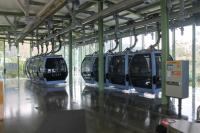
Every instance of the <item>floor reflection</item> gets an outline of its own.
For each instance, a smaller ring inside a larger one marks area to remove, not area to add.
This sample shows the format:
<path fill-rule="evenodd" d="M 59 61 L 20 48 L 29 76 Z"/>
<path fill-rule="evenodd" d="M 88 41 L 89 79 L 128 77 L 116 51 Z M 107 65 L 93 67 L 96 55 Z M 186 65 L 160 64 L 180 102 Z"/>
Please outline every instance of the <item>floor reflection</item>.
<path fill-rule="evenodd" d="M 29 80 L 20 80 L 19 88 L 10 79 L 9 81 L 13 85 L 6 85 L 5 94 L 6 94 L 5 99 L 5 130 L 9 133 L 16 132 L 22 133 L 24 132 L 29 133 L 29 132 L 33 133 L 38 131 L 38 129 L 45 129 L 41 127 L 48 119 L 46 118 L 52 118 L 57 117 L 52 114 L 58 114 L 60 120 L 62 115 L 59 112 L 67 113 L 64 111 L 73 110 L 86 110 L 85 114 L 87 133 L 92 133 L 121 132 L 125 133 L 134 132 L 154 132 L 156 126 L 162 118 L 170 117 L 177 118 L 177 105 L 178 101 L 173 99 L 170 100 L 170 110 L 168 111 L 163 109 L 161 105 L 161 100 L 159 97 L 155 97 L 149 94 L 130 93 L 110 90 L 105 90 L 104 96 L 103 103 L 99 104 L 100 102 L 98 96 L 98 88 L 86 87 L 85 88 L 84 83 L 80 77 L 76 77 L 73 83 L 73 90 L 72 88 L 73 95 L 70 95 L 70 89 L 67 84 L 62 84 L 54 86 L 48 86 L 32 84 Z M 183 100 L 182 111 L 182 118 L 191 121 L 195 119 L 195 112 L 197 107 L 200 103 L 200 90 L 196 88 L 196 96 L 194 96 L 190 88 L 190 94 L 189 98 Z M 63 122 L 66 118 L 68 114 L 63 116 Z"/>

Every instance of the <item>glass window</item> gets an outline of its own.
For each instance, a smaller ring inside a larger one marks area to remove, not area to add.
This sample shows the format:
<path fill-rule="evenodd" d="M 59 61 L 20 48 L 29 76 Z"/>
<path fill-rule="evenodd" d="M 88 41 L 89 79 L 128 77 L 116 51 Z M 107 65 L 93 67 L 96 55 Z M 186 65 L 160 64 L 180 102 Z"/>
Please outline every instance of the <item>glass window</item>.
<path fill-rule="evenodd" d="M 176 56 L 176 60 L 189 60 L 189 77 L 191 82 L 192 76 L 192 27 L 191 25 L 189 26 L 184 27 L 184 31 L 182 35 L 180 29 L 176 29 Z"/>

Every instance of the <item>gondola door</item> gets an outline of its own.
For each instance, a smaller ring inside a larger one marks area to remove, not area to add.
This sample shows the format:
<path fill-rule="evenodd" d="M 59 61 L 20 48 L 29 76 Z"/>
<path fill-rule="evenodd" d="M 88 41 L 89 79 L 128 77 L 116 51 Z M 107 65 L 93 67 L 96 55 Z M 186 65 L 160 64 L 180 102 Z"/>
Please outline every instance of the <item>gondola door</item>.
<path fill-rule="evenodd" d="M 126 80 L 125 67 L 125 56 L 123 55 L 115 55 L 117 56 L 113 56 L 110 62 L 109 67 L 109 80 L 111 84 L 120 85 L 121 85 L 125 86 L 126 85 L 126 81 L 125 78 Z"/>
<path fill-rule="evenodd" d="M 130 76 L 129 76 L 133 87 L 136 87 L 144 89 L 152 89 L 152 75 L 151 54 L 149 53 L 147 54 L 135 54 L 132 59 L 129 66 L 130 67 L 129 72 Z"/>

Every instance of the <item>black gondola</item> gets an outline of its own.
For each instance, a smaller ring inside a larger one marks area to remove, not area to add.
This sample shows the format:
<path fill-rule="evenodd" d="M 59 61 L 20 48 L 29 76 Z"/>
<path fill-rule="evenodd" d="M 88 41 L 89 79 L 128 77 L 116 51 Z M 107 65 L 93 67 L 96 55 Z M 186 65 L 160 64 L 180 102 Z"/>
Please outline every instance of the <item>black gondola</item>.
<path fill-rule="evenodd" d="M 33 81 L 38 82 L 42 82 L 47 84 L 56 83 L 64 83 L 66 78 L 68 74 L 67 66 L 65 61 L 63 57 L 58 55 L 47 55 L 45 56 L 37 56 L 30 58 L 26 61 L 25 71 L 27 76 L 28 77 Z"/>
<path fill-rule="evenodd" d="M 87 55 L 86 56 L 83 60 L 81 66 L 81 74 L 86 83 L 91 84 L 96 84 L 98 81 L 98 57 L 97 53 L 93 53 L 95 54 Z M 106 56 L 104 56 L 104 62 L 106 62 Z M 106 68 L 105 64 L 107 63 L 104 63 L 104 69 Z M 104 77 L 104 81 L 106 81 L 105 75 Z"/>

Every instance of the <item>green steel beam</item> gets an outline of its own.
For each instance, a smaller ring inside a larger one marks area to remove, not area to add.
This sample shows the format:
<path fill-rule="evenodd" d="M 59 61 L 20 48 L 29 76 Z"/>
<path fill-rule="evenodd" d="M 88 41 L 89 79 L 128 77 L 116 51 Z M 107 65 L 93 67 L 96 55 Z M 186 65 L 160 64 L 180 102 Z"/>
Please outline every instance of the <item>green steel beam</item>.
<path fill-rule="evenodd" d="M 168 7 L 167 9 L 168 5 L 167 0 L 162 0 L 161 3 L 161 23 L 162 39 L 162 79 L 161 77 L 162 81 L 162 100 L 161 100 L 163 105 L 167 105 L 168 103 L 168 102 L 167 98 L 165 94 L 166 94 L 166 63 L 168 59 L 169 49 L 169 20 Z"/>
<path fill-rule="evenodd" d="M 195 24 L 193 24 L 192 29 L 192 88 L 195 88 L 196 86 L 196 66 L 195 68 L 196 62 L 196 29 Z"/>
<path fill-rule="evenodd" d="M 69 33 L 69 50 L 68 48 L 69 52 L 69 85 L 70 97 L 72 98 L 73 95 L 72 94 L 73 90 L 72 92 L 73 88 L 73 82 L 72 71 L 73 73 L 72 64 L 73 66 L 72 61 L 72 47 L 73 39 L 72 41 L 73 38 L 72 33 L 72 29 Z"/>
<path fill-rule="evenodd" d="M 103 31 L 103 19 L 101 16 L 98 20 L 98 35 L 99 47 L 98 54 L 99 52 L 98 59 L 99 57 L 98 62 L 98 77 L 99 83 L 98 81 L 99 89 L 99 105 L 101 106 L 103 105 L 104 91 L 104 61 L 103 50 L 104 52 L 103 48 L 104 44 Z M 101 12 L 103 9 L 103 0 L 98 0 L 98 12 Z"/>
<path fill-rule="evenodd" d="M 175 56 L 176 52 L 175 54 L 176 44 L 176 39 L 175 32 L 175 28 L 173 28 L 172 31 L 172 56 L 175 61 L 176 54 Z"/>
<path fill-rule="evenodd" d="M 0 11 L 0 16 L 16 16 L 23 17 L 24 15 L 24 13 L 23 12 L 19 12 L 7 11 Z M 64 15 L 54 15 L 54 17 L 59 18 L 68 18 Z M 34 16 L 37 14 L 31 13 L 30 12 L 29 16 Z"/>

